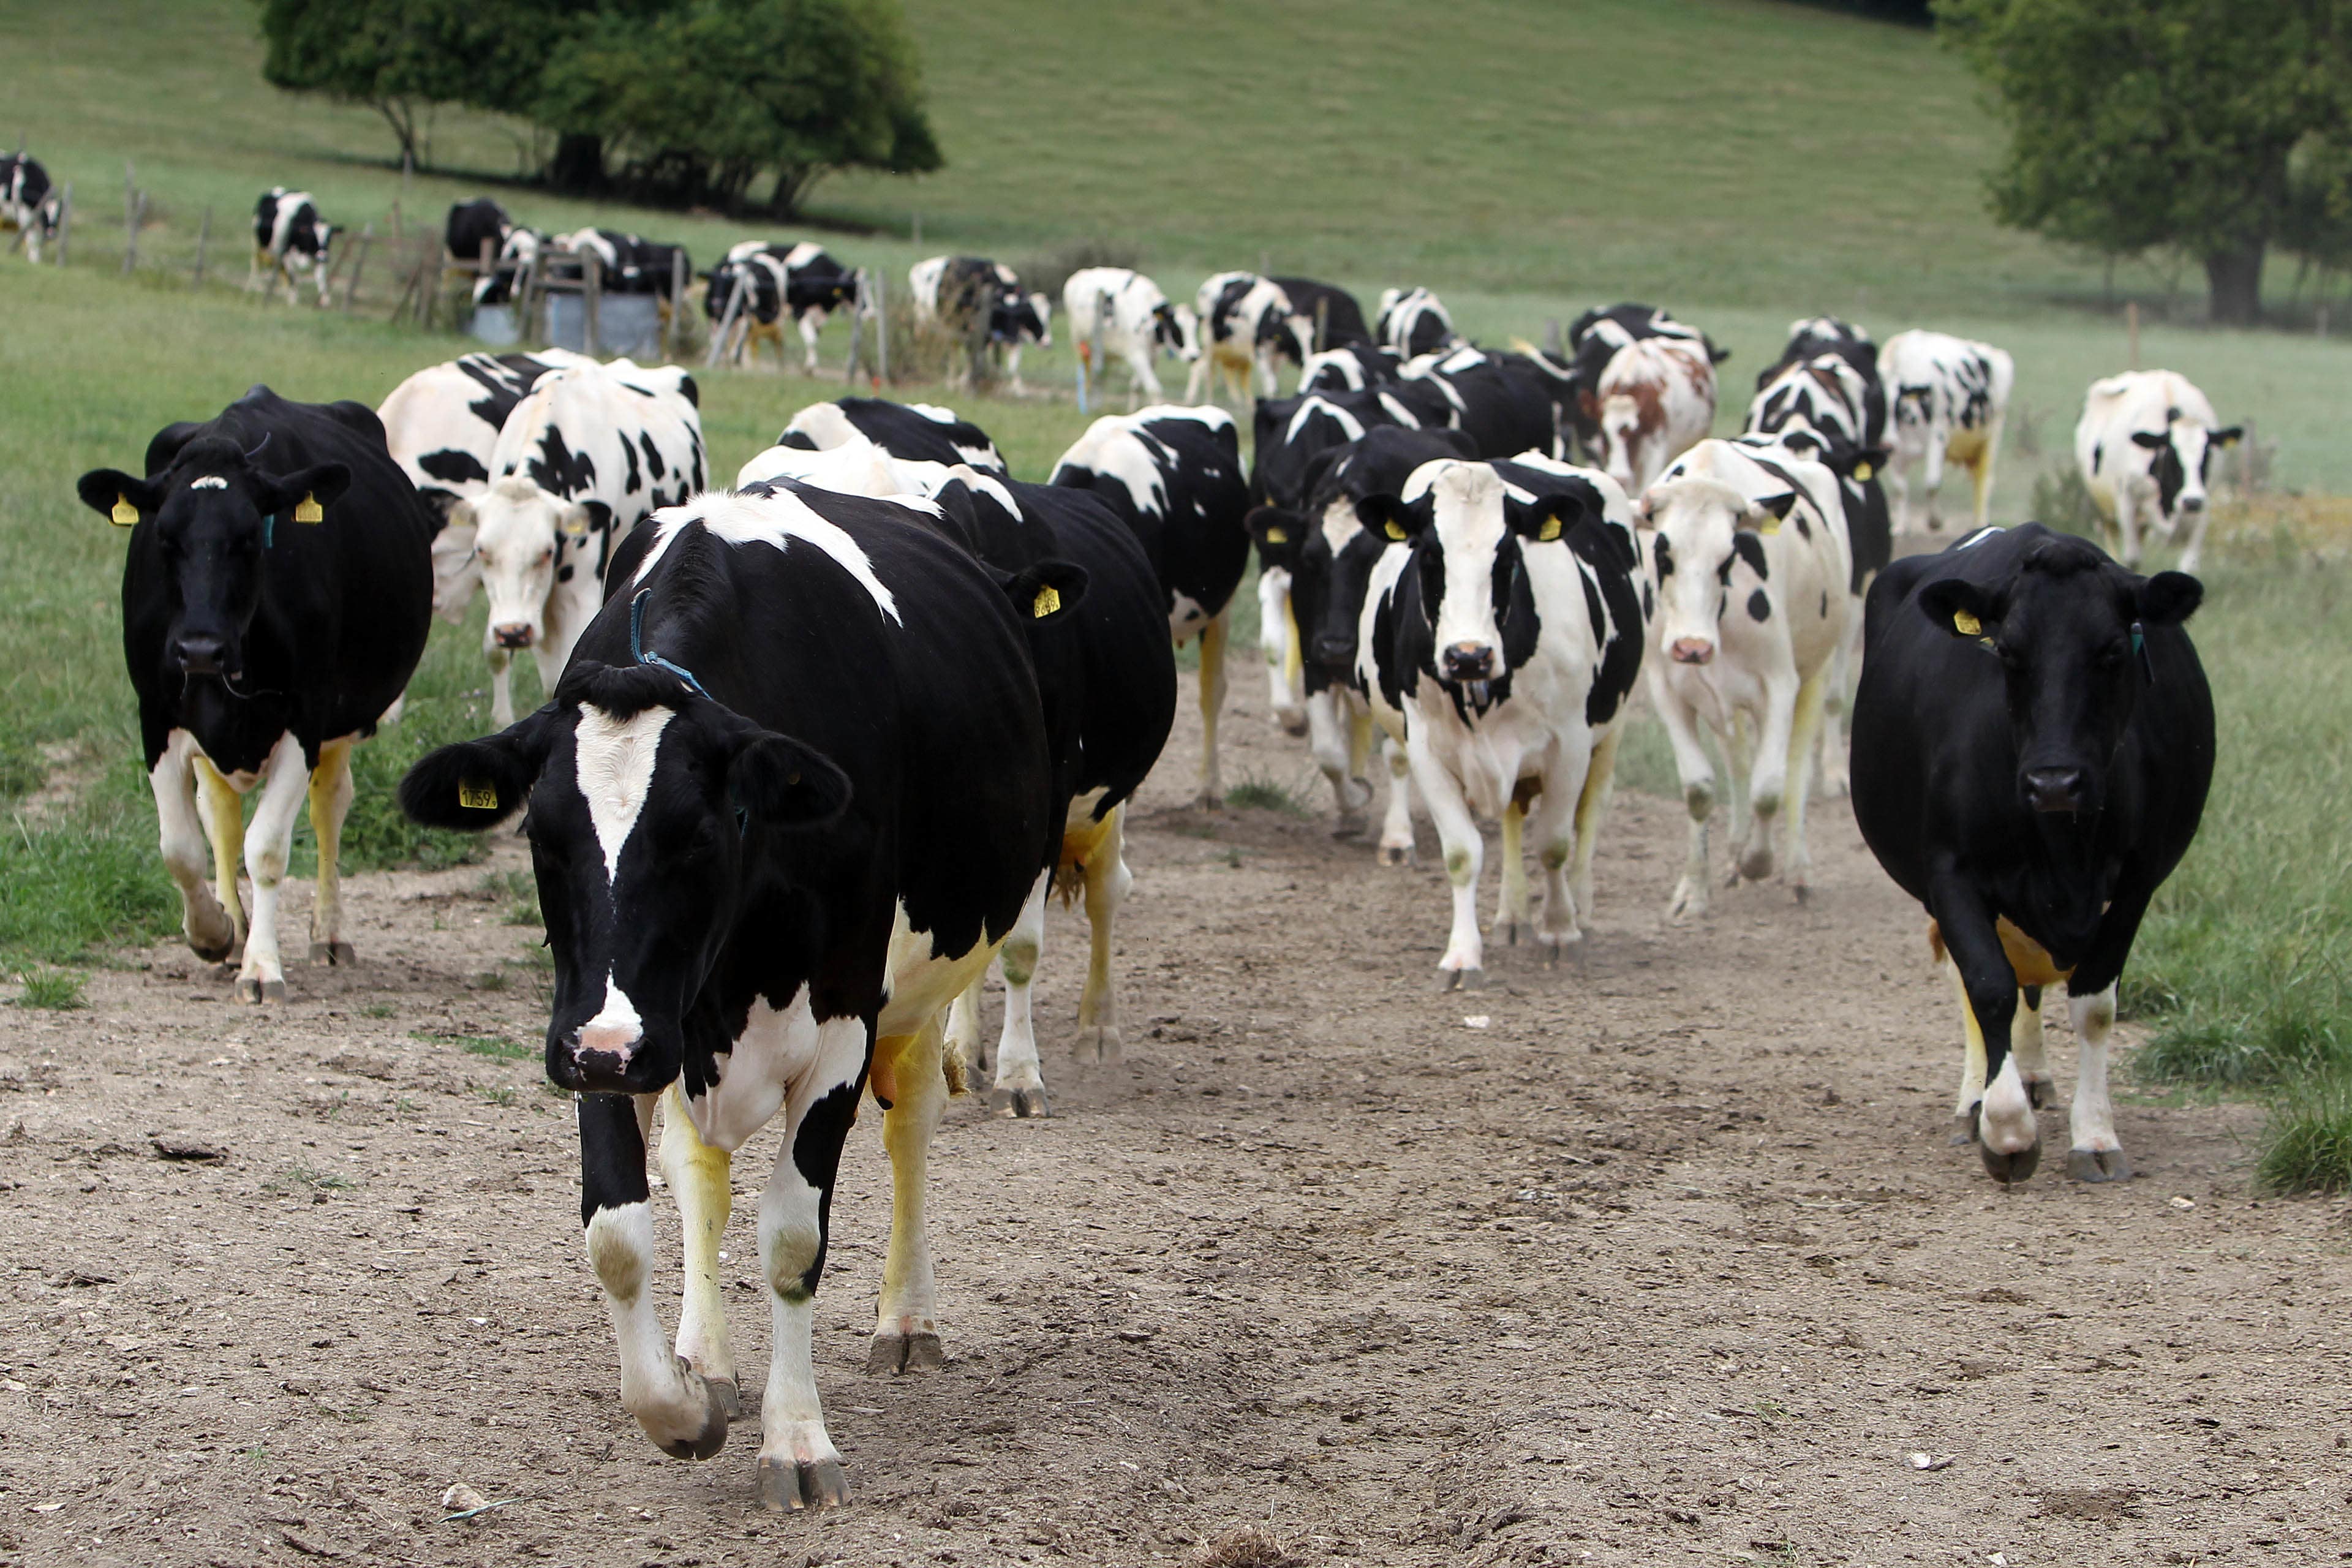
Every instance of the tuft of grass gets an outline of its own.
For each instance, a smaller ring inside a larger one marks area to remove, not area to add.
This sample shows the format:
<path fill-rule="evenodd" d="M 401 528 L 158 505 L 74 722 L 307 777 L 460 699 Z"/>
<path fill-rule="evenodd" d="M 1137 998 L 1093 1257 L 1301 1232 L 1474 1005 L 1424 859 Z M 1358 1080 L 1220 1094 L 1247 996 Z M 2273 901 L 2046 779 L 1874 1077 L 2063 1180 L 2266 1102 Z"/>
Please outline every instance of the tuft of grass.
<path fill-rule="evenodd" d="M 84 994 L 85 976 L 65 970 L 26 972 L 22 977 L 22 991 L 15 1005 L 23 1007 L 62 1011 L 82 1009 L 88 1005 Z"/>
<path fill-rule="evenodd" d="M 291 1194 L 298 1191 L 334 1191 L 354 1189 L 358 1183 L 333 1171 L 321 1172 L 301 1165 L 289 1166 L 264 1183 L 264 1190 L 282 1194 Z"/>
<path fill-rule="evenodd" d="M 1302 818 L 1311 815 L 1309 809 L 1290 788 L 1268 775 L 1252 772 L 1226 789 L 1225 801 L 1229 807 L 1264 809 Z"/>
<path fill-rule="evenodd" d="M 420 1033 L 414 1037 L 457 1045 L 468 1053 L 501 1060 L 524 1060 L 535 1055 L 533 1048 L 499 1037 L 469 1036 L 437 1036 Z"/>
<path fill-rule="evenodd" d="M 378 1001 L 365 1004 L 359 1009 L 362 1016 L 373 1019 L 387 1019 L 397 1016 L 398 1008 L 394 1003 Z"/>
<path fill-rule="evenodd" d="M 2265 1190 L 2281 1193 L 2343 1191 L 2352 1186 L 2352 1075 L 2340 1070 L 2305 1076 L 2274 1098 L 2263 1136 L 2264 1149 L 2257 1167 L 2256 1181 Z"/>

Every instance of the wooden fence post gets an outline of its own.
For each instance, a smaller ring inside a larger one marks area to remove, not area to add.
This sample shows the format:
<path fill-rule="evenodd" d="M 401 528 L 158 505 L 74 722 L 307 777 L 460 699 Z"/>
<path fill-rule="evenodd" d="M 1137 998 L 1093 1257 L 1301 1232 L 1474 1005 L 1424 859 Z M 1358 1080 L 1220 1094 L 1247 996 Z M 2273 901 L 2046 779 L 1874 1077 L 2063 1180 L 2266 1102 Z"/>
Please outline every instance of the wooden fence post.
<path fill-rule="evenodd" d="M 740 273 L 730 273 L 733 280 L 729 298 L 706 354 L 706 367 L 715 367 L 729 348 L 747 289 Z"/>
<path fill-rule="evenodd" d="M 593 248 L 583 252 L 583 353 L 593 358 L 602 358 L 600 323 L 602 280 L 601 257 Z"/>
<path fill-rule="evenodd" d="M 344 313 L 350 314 L 352 310 L 361 279 L 373 238 L 373 228 L 371 223 L 364 226 L 359 243 L 359 247 L 346 283 L 343 303 Z"/>
<path fill-rule="evenodd" d="M 861 273 L 861 306 L 870 300 L 876 328 L 877 350 L 875 384 L 877 389 L 889 379 L 887 354 L 887 286 L 886 276 L 874 268 L 862 268 Z"/>
<path fill-rule="evenodd" d="M 205 270 L 207 244 L 213 210 L 209 205 L 204 212 L 200 226 L 191 290 L 200 290 L 203 285 Z"/>
<path fill-rule="evenodd" d="M 665 363 L 672 363 L 676 357 L 677 348 L 683 336 L 682 315 L 685 309 L 687 288 L 687 264 L 686 254 L 682 248 L 672 251 L 670 306 L 663 334 L 660 356 Z"/>

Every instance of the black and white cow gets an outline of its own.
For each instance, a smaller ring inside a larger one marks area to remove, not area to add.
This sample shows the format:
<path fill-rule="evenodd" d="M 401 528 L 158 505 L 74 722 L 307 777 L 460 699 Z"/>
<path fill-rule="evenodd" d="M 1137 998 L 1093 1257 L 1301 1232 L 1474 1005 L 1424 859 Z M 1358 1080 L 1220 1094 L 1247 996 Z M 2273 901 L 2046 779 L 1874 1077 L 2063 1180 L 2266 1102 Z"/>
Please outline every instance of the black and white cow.
<path fill-rule="evenodd" d="M 813 241 L 786 245 L 748 240 L 735 245 L 706 278 L 705 311 L 714 324 L 725 321 L 731 307 L 740 330 L 729 347 L 736 364 L 750 359 L 758 339 L 773 341 L 780 363 L 785 354 L 780 321 L 789 312 L 803 343 L 803 369 L 810 374 L 818 372 L 818 336 L 833 311 L 854 308 L 858 295 L 858 277 Z M 740 305 L 733 300 L 739 289 L 743 295 Z"/>
<path fill-rule="evenodd" d="M 1453 410 L 1449 423 L 1468 436 L 1478 457 L 1498 459 L 1533 449 L 1557 458 L 1565 457 L 1562 420 L 1569 394 L 1568 383 L 1537 355 L 1482 350 L 1465 343 L 1445 352 L 1408 361 L 1401 367 L 1401 381 L 1423 384 L 1435 390 Z"/>
<path fill-rule="evenodd" d="M 835 401 L 811 405 L 799 411 L 778 438 L 777 446 L 814 451 L 827 450 L 866 440 L 896 458 L 950 466 L 964 464 L 983 474 L 1009 480 L 1009 468 L 989 434 L 944 407 L 868 397 L 845 397 Z"/>
<path fill-rule="evenodd" d="M 503 305 L 513 301 L 525 288 L 525 279 L 538 268 L 541 252 L 551 244 L 546 236 L 529 228 L 516 227 L 507 234 L 501 245 L 489 276 L 477 278 L 472 297 L 476 307 Z"/>
<path fill-rule="evenodd" d="M 478 265 L 485 244 L 490 247 L 494 257 L 502 250 L 516 226 L 504 208 L 492 198 L 478 197 L 451 205 L 445 222 L 445 253 L 452 262 Z"/>
<path fill-rule="evenodd" d="M 255 249 L 247 286 L 248 291 L 257 288 L 267 296 L 282 279 L 289 302 L 295 299 L 297 274 L 314 273 L 320 307 L 327 305 L 332 240 L 341 230 L 323 221 L 310 194 L 275 185 L 257 201 L 254 224 Z"/>
<path fill-rule="evenodd" d="M 1128 365 L 1130 374 L 1130 411 L 1145 395 L 1156 402 L 1162 395 L 1154 363 L 1163 351 L 1188 365 L 1198 361 L 1201 352 L 1198 319 L 1189 306 L 1171 303 L 1153 279 L 1126 268 L 1095 267 L 1075 270 L 1064 285 L 1064 309 L 1080 360 L 1099 376 L 1113 358 Z M 1095 365 L 1095 344 L 1099 337 L 1104 364 Z"/>
<path fill-rule="evenodd" d="M 2040 1160 L 2035 1107 L 2052 1098 L 2040 1018 L 2042 988 L 2065 981 L 2079 1053 L 2067 1169 L 2085 1183 L 2126 1179 L 2131 1171 L 2115 1130 L 2106 1067 L 2119 977 L 2149 901 L 2194 839 L 2214 766 L 2215 724 L 2211 696 L 2184 623 L 2202 599 L 2199 580 L 2175 572 L 2137 576 L 2089 542 L 2030 524 L 1976 531 L 1938 554 L 1904 557 L 1881 574 L 1868 597 L 1865 660 L 1854 713 L 1853 808 L 1862 835 L 1892 879 L 1926 907 L 1932 951 L 1950 962 L 1962 1004 L 1965 1047 L 1957 1119 L 1997 1181 L 2024 1181 Z"/>
<path fill-rule="evenodd" d="M 249 1003 L 285 999 L 278 907 L 297 816 L 307 798 L 319 856 L 310 954 L 313 963 L 350 963 L 353 952 L 342 936 L 337 860 L 341 829 L 353 795 L 350 753 L 399 698 L 425 647 L 431 607 L 430 512 L 388 452 L 377 416 L 358 403 L 297 404 L 257 385 L 211 421 L 168 426 L 150 442 L 142 477 L 94 469 L 78 481 L 81 500 L 131 532 L 122 587 L 124 647 L 159 823 L 163 863 L 182 893 L 184 935 L 201 959 L 226 961 L 243 945 L 237 991 Z M 259 805 L 248 829 L 240 797 L 258 787 Z M 253 881 L 249 906 L 238 895 L 239 858 Z M 216 881 L 205 884 L 206 838 Z"/>
<path fill-rule="evenodd" d="M 1293 326 L 1289 338 L 1276 342 L 1277 353 L 1299 364 L 1310 354 L 1356 343 L 1370 344 L 1373 339 L 1359 301 L 1349 290 L 1315 279 L 1294 276 L 1275 276 L 1269 280 L 1282 289 L 1288 305 Z"/>
<path fill-rule="evenodd" d="M 1202 749 L 1196 803 L 1213 810 L 1223 801 L 1217 750 L 1218 723 L 1227 687 L 1225 663 L 1233 597 L 1247 564 L 1251 539 L 1244 521 L 1250 503 L 1234 420 L 1220 407 L 1154 405 L 1130 415 L 1099 417 L 1057 461 L 1047 483 L 1091 491 L 1108 503 L 1139 538 L 1160 585 L 1170 640 L 1177 647 L 1198 636 Z"/>
<path fill-rule="evenodd" d="M 1495 931 L 1511 943 L 1529 930 L 1549 961 L 1582 935 L 1579 921 L 1592 914 L 1591 856 L 1611 789 L 1622 712 L 1642 663 L 1643 622 L 1629 502 L 1608 477 L 1530 453 L 1512 462 L 1432 461 L 1412 471 L 1401 493 L 1360 502 L 1362 521 L 1399 545 L 1378 563 L 1360 623 L 1358 673 L 1378 723 L 1405 747 L 1412 777 L 1437 829 L 1453 892 L 1453 926 L 1439 973 L 1448 988 L 1482 983 L 1485 954 L 1475 905 L 1484 852 L 1477 817 L 1501 819 L 1503 878 Z M 1542 911 L 1531 919 L 1522 851 L 1530 830 L 1546 884 Z"/>
<path fill-rule="evenodd" d="M 1603 375 L 1620 351 L 1633 343 L 1652 339 L 1664 339 L 1698 346 L 1710 365 L 1721 363 L 1730 356 L 1702 331 L 1676 320 L 1665 309 L 1622 301 L 1616 305 L 1587 310 L 1570 326 L 1569 334 L 1571 425 L 1580 450 L 1592 459 L 1601 458 L 1602 450 L 1600 392 Z"/>
<path fill-rule="evenodd" d="M 2126 373 L 2092 384 L 2074 435 L 2078 469 L 2099 513 L 2104 533 L 2126 566 L 2137 570 L 2148 532 L 2170 540 L 2185 526 L 2188 536 L 2179 558 L 2182 571 L 2196 570 L 2210 515 L 2207 483 L 2212 452 L 2234 446 L 2242 436 L 2242 426 L 2221 426 L 2210 403 L 2200 389 L 2179 374 L 2162 370 Z"/>
<path fill-rule="evenodd" d="M 1298 393 L 1359 391 L 1401 380 L 1404 360 L 1394 352 L 1365 341 L 1319 352 L 1302 363 Z"/>
<path fill-rule="evenodd" d="M 525 649 L 533 654 L 545 689 L 552 689 L 575 641 L 603 602 L 606 571 L 618 542 L 653 510 L 681 503 L 704 487 L 706 465 L 697 389 L 691 376 L 677 366 L 640 367 L 624 358 L 603 364 L 583 358 L 541 376 L 508 416 L 493 447 L 484 493 L 451 506 L 449 525 L 474 531 L 474 558 L 488 605 L 483 647 L 492 673 L 493 717 L 501 723 L 513 721 L 510 658 Z"/>
<path fill-rule="evenodd" d="M 447 526 L 447 518 L 457 502 L 477 499 L 487 490 L 497 437 L 515 407 L 544 374 L 567 364 L 596 363 L 563 349 L 546 349 L 534 353 L 472 354 L 420 371 L 402 382 L 378 408 L 392 457 L 405 471 L 435 517 L 437 530 L 433 540 L 435 611 L 454 624 L 460 622 L 481 581 L 472 525 Z"/>
<path fill-rule="evenodd" d="M 698 497 L 634 534 L 614 558 L 614 595 L 588 629 L 551 703 L 496 735 L 430 752 L 402 781 L 402 806 L 420 823 L 481 830 L 524 808 L 556 977 L 545 1050 L 550 1079 L 577 1094 L 586 1247 L 618 1344 L 623 1404 L 667 1454 L 707 1458 L 720 1449 L 740 1403 L 718 1255 L 730 1205 L 732 1153 L 780 1115 L 783 1147 L 760 1205 L 759 1246 L 772 1327 L 756 1495 L 771 1508 L 830 1507 L 847 1500 L 846 1474 L 825 1426 L 812 1363 L 813 1300 L 824 1268 L 837 1163 L 864 1088 L 875 1093 L 894 1171 L 893 1223 L 868 1368 L 893 1372 L 940 1363 L 936 1294 L 924 1218 L 927 1145 L 953 1082 L 938 1020 L 1013 930 L 1054 834 L 1050 763 L 1021 611 L 985 569 L 907 504 L 778 485 Z M 656 1307 L 646 1138 L 656 1097 L 667 1110 L 659 1156 L 686 1234 L 684 1309 L 673 1347 Z"/>
<path fill-rule="evenodd" d="M 1967 469 L 1972 481 L 1974 527 L 1988 525 L 1994 469 L 2014 376 L 2012 357 L 1994 345 L 1916 329 L 1894 335 L 1878 352 L 1880 375 L 1888 389 L 1894 455 L 1891 469 L 1898 531 L 1933 531 L 1941 526 L 1935 504 L 1947 459 Z M 1915 479 L 1925 492 L 1914 501 Z"/>
<path fill-rule="evenodd" d="M 26 247 L 29 259 L 37 264 L 41 260 L 41 245 L 56 237 L 62 217 L 62 198 L 53 191 L 45 166 L 23 153 L 0 154 L 0 226 L 13 230 Z"/>
<path fill-rule="evenodd" d="M 1425 288 L 1416 287 L 1409 289 L 1390 288 L 1381 294 L 1373 337 L 1380 345 L 1407 359 L 1444 352 L 1460 341 L 1449 313 L 1435 293 Z"/>
<path fill-rule="evenodd" d="M 969 361 L 969 352 L 976 341 L 1003 356 L 1008 384 L 1015 393 L 1026 391 L 1020 374 L 1020 358 L 1025 344 L 1051 347 L 1051 299 L 1042 291 L 1024 290 L 1015 270 L 984 257 L 936 256 L 912 265 L 908 275 L 917 324 L 940 323 L 968 352 L 960 384 L 970 385 L 979 370 Z"/>
<path fill-rule="evenodd" d="M 1306 505 L 1299 508 L 1263 506 L 1249 512 L 1247 522 L 1265 572 L 1282 572 L 1288 582 L 1283 608 L 1300 656 L 1301 681 L 1311 752 L 1333 790 L 1339 836 L 1360 833 L 1373 793 L 1368 772 L 1375 721 L 1357 673 L 1360 622 L 1372 573 L 1391 542 L 1363 525 L 1358 509 L 1370 496 L 1400 494 L 1412 471 L 1426 462 L 1478 456 L 1468 437 L 1457 430 L 1381 426 L 1368 429 L 1360 440 L 1322 451 Z M 1402 865 L 1413 853 L 1409 772 L 1402 746 L 1387 746 L 1390 796 L 1378 847 L 1382 862 Z"/>
<path fill-rule="evenodd" d="M 1222 372 L 1244 397 L 1254 385 L 1259 396 L 1272 398 L 1277 389 L 1276 361 L 1286 351 L 1301 363 L 1313 347 L 1297 337 L 1296 319 L 1287 293 L 1274 280 L 1253 272 L 1231 271 L 1210 276 L 1200 286 L 1195 301 L 1202 353 L 1192 368 L 1186 396 L 1187 403 L 1197 404 L 1216 394 L 1216 374 Z"/>
<path fill-rule="evenodd" d="M 549 242 L 556 251 L 583 257 L 594 256 L 599 265 L 599 286 L 603 292 L 656 296 L 665 317 L 677 305 L 672 294 L 678 276 L 692 277 L 691 257 L 682 245 L 648 240 L 630 233 L 594 227 L 588 227 L 556 236 Z"/>
<path fill-rule="evenodd" d="M 1635 502 L 1646 599 L 1655 592 L 1647 684 L 1673 749 L 1690 820 L 1685 864 L 1666 911 L 1671 919 L 1704 913 L 1709 900 L 1708 830 L 1717 794 L 1715 772 L 1700 731 L 1713 731 L 1728 765 L 1731 816 L 1730 883 L 1771 876 L 1775 866 L 1774 828 L 1782 826 L 1781 867 L 1798 899 L 1809 894 L 1811 867 L 1805 824 L 1811 774 L 1832 666 L 1851 614 L 1852 554 L 1838 479 L 1827 467 L 1781 451 L 1708 439 L 1682 455 Z"/>

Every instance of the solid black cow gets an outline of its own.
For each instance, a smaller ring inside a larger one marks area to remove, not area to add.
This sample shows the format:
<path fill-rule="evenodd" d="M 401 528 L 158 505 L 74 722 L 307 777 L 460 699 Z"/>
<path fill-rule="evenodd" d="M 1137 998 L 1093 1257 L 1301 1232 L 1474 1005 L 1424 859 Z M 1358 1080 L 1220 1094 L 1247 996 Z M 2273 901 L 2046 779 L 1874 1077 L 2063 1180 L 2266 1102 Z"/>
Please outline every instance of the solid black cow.
<path fill-rule="evenodd" d="M 277 908 L 297 815 L 307 794 L 320 855 L 310 953 L 313 962 L 348 962 L 352 951 L 341 936 L 337 847 L 352 791 L 349 753 L 400 696 L 424 648 L 432 598 L 429 545 L 436 521 L 390 454 L 376 414 L 356 403 L 298 405 L 257 385 L 210 422 L 171 425 L 151 441 L 142 479 L 107 468 L 84 474 L 77 487 L 83 502 L 131 531 L 123 583 L 123 637 L 130 678 L 139 699 L 142 747 L 158 806 L 163 861 L 182 892 L 185 936 L 199 957 L 222 961 L 244 942 L 238 992 L 249 1002 L 284 999 Z M 240 847 L 255 889 L 250 931 L 236 892 Z M 259 785 L 261 799 L 248 835 L 242 826 L 240 796 Z M 205 881 L 206 835 L 226 910 Z"/>
<path fill-rule="evenodd" d="M 0 226 L 16 231 L 27 248 L 29 260 L 38 264 L 42 244 L 55 237 L 61 221 L 62 205 L 43 165 L 22 152 L 0 155 Z"/>
<path fill-rule="evenodd" d="M 1057 461 L 1048 483 L 1093 492 L 1107 502 L 1141 542 L 1161 592 L 1168 635 L 1174 647 L 1200 637 L 1202 752 L 1196 802 L 1211 808 L 1223 803 L 1216 732 L 1226 689 L 1225 661 L 1232 598 L 1247 564 L 1250 539 L 1244 520 L 1250 505 L 1234 420 L 1221 408 L 1158 406 L 1133 415 L 1099 417 Z"/>
<path fill-rule="evenodd" d="M 1372 337 L 1359 300 L 1349 291 L 1333 285 L 1303 277 L 1276 276 L 1270 279 L 1287 297 L 1292 320 L 1303 322 L 1307 352 L 1317 353 L 1357 343 L 1369 343 Z M 1299 334 L 1296 330 L 1275 337 L 1277 351 L 1296 363 L 1301 363 Z"/>
<path fill-rule="evenodd" d="M 748 240 L 732 247 L 725 259 L 708 275 L 704 310 L 714 323 L 725 321 L 731 310 L 745 327 L 730 350 L 737 363 L 747 362 L 756 339 L 772 339 L 780 360 L 783 353 L 780 321 L 789 311 L 803 341 L 805 371 L 813 374 L 818 370 L 817 344 L 820 332 L 832 311 L 854 306 L 858 294 L 857 276 L 820 247 L 808 241 L 789 246 Z"/>
<path fill-rule="evenodd" d="M 452 205 L 445 220 L 445 249 L 448 258 L 455 262 L 478 264 L 486 243 L 495 254 L 502 248 L 515 226 L 504 207 L 490 198 L 481 197 Z"/>
<path fill-rule="evenodd" d="M 811 1371 L 812 1299 L 824 1268 L 836 1164 L 863 1087 L 872 1087 L 898 1180 L 872 1366 L 939 1363 L 935 1289 L 922 1215 L 926 1149 L 951 1082 L 936 1018 L 1013 927 L 1055 830 L 1045 737 L 1020 612 L 982 566 L 902 503 L 776 487 L 705 495 L 636 531 L 614 557 L 612 597 L 584 634 L 551 703 L 497 735 L 431 752 L 402 781 L 403 807 L 423 823 L 484 829 L 524 808 L 556 977 L 545 1054 L 551 1080 L 578 1093 L 586 1244 L 620 1342 L 622 1401 L 665 1452 L 707 1458 L 725 1443 L 737 1376 L 717 1276 L 733 1152 L 781 1111 L 783 1152 L 760 1207 L 759 1247 L 774 1323 L 757 1492 L 770 1507 L 834 1506 L 848 1492 Z M 655 1242 L 638 1097 L 667 1092 L 661 1158 L 687 1236 L 685 1305 L 673 1358 L 649 1288 Z"/>
<path fill-rule="evenodd" d="M 258 286 L 266 295 L 282 279 L 290 302 L 295 296 L 297 273 L 314 272 L 320 307 L 327 305 L 332 240 L 341 230 L 324 221 L 309 193 L 289 191 L 281 184 L 263 194 L 257 202 L 254 223 L 255 251 L 247 286 L 249 290 Z"/>
<path fill-rule="evenodd" d="M 1865 658 L 1853 719 L 1853 811 L 1864 837 L 1889 875 L 1927 909 L 1931 946 L 1956 967 L 1962 993 L 1966 1056 L 1958 1119 L 1997 1180 L 2021 1182 L 2035 1170 L 2041 1149 L 2033 1109 L 2049 1092 L 2038 1014 L 2042 987 L 2065 980 L 2082 1060 L 2072 1110 L 2068 1173 L 2084 1182 L 2125 1179 L 2130 1173 L 2113 1124 L 2105 1060 L 2118 980 L 2148 902 L 2194 839 L 2215 763 L 2214 717 L 2210 691 L 2184 622 L 2201 602 L 2201 584 L 2181 573 L 2134 575 L 2090 542 L 2032 524 L 1979 530 L 1938 554 L 1905 557 L 1883 571 L 1868 595 Z"/>

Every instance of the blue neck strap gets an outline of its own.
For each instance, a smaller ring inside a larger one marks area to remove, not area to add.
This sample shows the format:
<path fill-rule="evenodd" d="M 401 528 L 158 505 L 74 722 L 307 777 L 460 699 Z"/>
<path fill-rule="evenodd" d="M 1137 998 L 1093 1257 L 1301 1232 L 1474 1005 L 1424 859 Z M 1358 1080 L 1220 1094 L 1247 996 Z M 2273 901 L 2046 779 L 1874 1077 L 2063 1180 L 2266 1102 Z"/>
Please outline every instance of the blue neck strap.
<path fill-rule="evenodd" d="M 715 700 L 689 670 L 655 652 L 646 650 L 642 645 L 642 624 L 646 607 L 651 590 L 647 588 L 640 591 L 633 600 L 630 614 L 629 643 L 632 657 L 637 663 L 663 668 L 682 679 L 688 687 L 707 700 Z"/>

